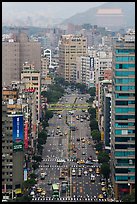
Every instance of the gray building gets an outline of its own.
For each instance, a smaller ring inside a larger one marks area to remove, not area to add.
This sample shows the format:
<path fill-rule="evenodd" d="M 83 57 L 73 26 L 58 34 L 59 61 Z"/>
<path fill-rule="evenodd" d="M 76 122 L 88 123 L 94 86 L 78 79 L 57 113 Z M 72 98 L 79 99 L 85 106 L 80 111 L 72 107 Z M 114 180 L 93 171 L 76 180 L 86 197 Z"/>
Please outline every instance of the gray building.
<path fill-rule="evenodd" d="M 30 41 L 26 33 L 22 33 L 22 32 L 15 36 L 13 37 L 15 38 L 9 39 L 6 41 L 2 42 L 2 87 L 9 86 L 12 81 L 15 81 L 20 80 L 21 75 L 21 71 L 23 67 L 23 65 L 26 61 L 32 64 L 34 64 L 36 69 L 39 70 L 41 69 L 41 47 L 39 42 L 34 41 Z"/>

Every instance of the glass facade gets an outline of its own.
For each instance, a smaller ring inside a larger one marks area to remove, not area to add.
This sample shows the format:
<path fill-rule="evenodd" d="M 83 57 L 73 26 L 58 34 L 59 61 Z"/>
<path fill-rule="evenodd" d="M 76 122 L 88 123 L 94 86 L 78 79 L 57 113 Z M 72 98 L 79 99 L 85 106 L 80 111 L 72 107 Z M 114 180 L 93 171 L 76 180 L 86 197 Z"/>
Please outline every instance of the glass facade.
<path fill-rule="evenodd" d="M 116 42 L 113 47 L 113 54 L 112 67 L 113 71 L 112 88 L 112 99 L 111 132 L 111 156 L 112 154 L 111 165 L 112 179 L 113 183 L 118 187 L 115 189 L 119 189 L 120 186 L 125 185 L 129 188 L 129 184 L 135 184 L 135 42 L 133 41 L 130 42 L 123 40 Z M 119 194 L 118 190 L 117 190 L 117 194 Z"/>

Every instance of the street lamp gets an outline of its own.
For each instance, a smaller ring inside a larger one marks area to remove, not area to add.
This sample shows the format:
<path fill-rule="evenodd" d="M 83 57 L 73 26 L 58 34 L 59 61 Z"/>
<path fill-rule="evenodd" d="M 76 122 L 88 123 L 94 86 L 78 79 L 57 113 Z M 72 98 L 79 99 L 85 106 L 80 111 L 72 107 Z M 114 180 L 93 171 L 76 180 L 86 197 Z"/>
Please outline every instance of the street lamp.
<path fill-rule="evenodd" d="M 132 188 L 132 184 L 130 183 L 128 183 L 129 188 L 130 192 L 129 190 L 130 194 L 131 196 Z"/>

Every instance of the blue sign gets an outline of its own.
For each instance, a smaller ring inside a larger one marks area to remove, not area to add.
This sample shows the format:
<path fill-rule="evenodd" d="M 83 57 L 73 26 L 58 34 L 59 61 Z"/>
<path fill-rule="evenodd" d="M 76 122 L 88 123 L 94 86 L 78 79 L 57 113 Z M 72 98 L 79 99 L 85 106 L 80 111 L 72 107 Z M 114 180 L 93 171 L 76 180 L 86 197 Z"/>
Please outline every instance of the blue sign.
<path fill-rule="evenodd" d="M 28 180 L 27 179 L 27 169 L 24 169 L 24 181 Z"/>
<path fill-rule="evenodd" d="M 12 134 L 13 138 L 13 143 L 16 142 L 17 143 L 23 141 L 24 129 L 23 119 L 23 115 L 19 116 L 13 116 L 13 130 Z"/>

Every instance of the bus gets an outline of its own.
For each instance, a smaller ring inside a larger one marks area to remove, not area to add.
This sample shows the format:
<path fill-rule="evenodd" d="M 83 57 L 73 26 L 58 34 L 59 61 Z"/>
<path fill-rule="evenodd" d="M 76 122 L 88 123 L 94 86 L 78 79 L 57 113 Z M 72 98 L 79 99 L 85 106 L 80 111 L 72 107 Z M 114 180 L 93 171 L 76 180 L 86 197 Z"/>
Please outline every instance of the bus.
<path fill-rule="evenodd" d="M 91 182 L 95 182 L 95 177 L 92 173 L 91 176 Z"/>
<path fill-rule="evenodd" d="M 59 184 L 58 183 L 54 183 L 53 185 L 52 183 L 52 194 L 53 198 L 59 198 L 60 196 Z"/>

